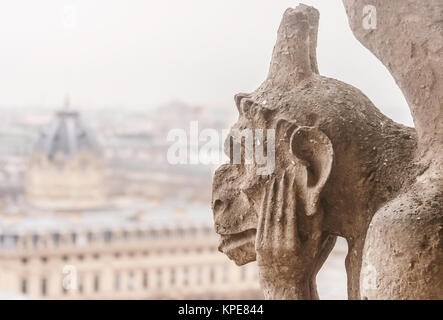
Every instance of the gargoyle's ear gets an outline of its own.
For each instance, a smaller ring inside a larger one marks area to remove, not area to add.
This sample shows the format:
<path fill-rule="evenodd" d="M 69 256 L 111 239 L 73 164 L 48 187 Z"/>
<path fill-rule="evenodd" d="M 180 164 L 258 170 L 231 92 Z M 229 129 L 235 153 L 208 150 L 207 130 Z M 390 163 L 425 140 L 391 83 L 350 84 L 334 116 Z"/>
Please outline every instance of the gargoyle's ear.
<path fill-rule="evenodd" d="M 293 121 L 289 121 L 283 118 L 281 118 L 277 120 L 275 128 L 276 128 L 276 136 L 278 140 L 279 141 L 283 140 L 287 140 L 289 144 L 289 140 L 292 134 L 297 127 L 296 123 Z"/>
<path fill-rule="evenodd" d="M 290 140 L 290 152 L 298 158 L 303 165 L 301 169 L 297 171 L 298 189 L 303 200 L 306 214 L 310 217 L 317 212 L 321 192 L 330 175 L 332 166 L 334 153 L 331 141 L 323 132 L 316 128 L 312 127 L 298 127 L 292 134 Z"/>

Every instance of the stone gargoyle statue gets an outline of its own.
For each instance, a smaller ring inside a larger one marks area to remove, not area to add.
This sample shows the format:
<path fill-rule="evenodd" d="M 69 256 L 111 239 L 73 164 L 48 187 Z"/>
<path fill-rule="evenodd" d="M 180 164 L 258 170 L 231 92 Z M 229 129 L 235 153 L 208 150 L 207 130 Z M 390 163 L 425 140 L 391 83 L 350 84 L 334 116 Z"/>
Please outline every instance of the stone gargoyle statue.
<path fill-rule="evenodd" d="M 435 25 L 421 16 L 433 10 L 431 4 L 441 4 L 440 0 L 424 4 L 419 0 L 397 1 L 394 9 L 391 1 L 372 1 L 377 8 L 378 29 L 368 31 L 361 29 L 361 13 L 366 1 L 344 0 L 352 28 L 358 39 L 379 57 L 391 71 L 411 106 L 416 129 L 396 123 L 381 113 L 361 91 L 345 83 L 319 75 L 316 58 L 316 48 L 319 13 L 315 8 L 304 5 L 285 11 L 279 30 L 267 78 L 255 92 L 234 96 L 239 116 L 225 144 L 226 152 L 231 158 L 231 163 L 220 166 L 214 174 L 212 205 L 216 232 L 221 236 L 219 250 L 240 265 L 257 260 L 260 282 L 266 299 L 318 299 L 315 276 L 333 248 L 337 235 L 346 238 L 349 250 L 345 262 L 348 279 L 348 298 L 353 299 L 443 299 L 443 218 L 442 165 L 443 41 L 442 20 Z M 262 161 L 244 161 L 246 154 L 254 154 L 243 138 L 234 133 L 245 129 L 256 132 L 272 129 L 275 144 L 268 144 L 270 135 L 253 135 L 253 148 L 267 145 L 266 153 L 276 153 L 272 172 L 258 174 Z M 397 20 L 391 10 L 404 10 L 406 21 Z M 243 151 L 239 164 L 232 160 L 235 149 Z"/>

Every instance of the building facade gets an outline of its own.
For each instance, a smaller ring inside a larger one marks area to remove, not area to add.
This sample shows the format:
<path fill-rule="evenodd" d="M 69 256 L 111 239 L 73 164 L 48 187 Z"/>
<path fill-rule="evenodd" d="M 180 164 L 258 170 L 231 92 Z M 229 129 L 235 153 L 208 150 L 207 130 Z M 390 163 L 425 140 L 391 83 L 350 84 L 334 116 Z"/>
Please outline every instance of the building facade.
<path fill-rule="evenodd" d="M 41 131 L 29 161 L 25 194 L 26 201 L 32 206 L 49 209 L 66 210 L 100 208 L 106 205 L 106 189 L 104 157 L 94 137 L 89 130 L 83 123 L 78 113 L 67 108 L 56 113 L 55 117 L 49 126 Z"/>
<path fill-rule="evenodd" d="M 121 230 L 108 230 L 100 232 L 83 231 L 79 232 L 59 232 L 11 234 L 1 234 L 0 239 L 0 291 L 21 294 L 34 298 L 61 299 L 165 299 L 260 298 L 257 271 L 255 264 L 238 267 L 217 250 L 217 238 L 210 226 L 201 227 Z"/>
<path fill-rule="evenodd" d="M 50 125 L 41 131 L 29 160 L 29 165 L 26 173 L 25 202 L 21 207 L 0 212 L 0 293 L 40 299 L 164 299 L 261 298 L 255 264 L 238 267 L 218 251 L 218 237 L 214 231 L 209 205 L 180 200 L 171 189 L 167 190 L 167 196 L 160 200 L 153 192 L 136 198 L 106 192 L 108 185 L 103 154 L 94 136 L 82 122 L 79 114 L 68 107 L 58 112 Z M 148 190 L 159 188 L 158 183 L 151 182 Z M 180 180 L 181 175 L 177 174 L 170 179 Z M 122 189 L 128 188 L 128 184 L 120 183 Z M 140 171 L 138 175 L 153 174 Z M 190 180 L 181 183 L 190 185 Z"/>

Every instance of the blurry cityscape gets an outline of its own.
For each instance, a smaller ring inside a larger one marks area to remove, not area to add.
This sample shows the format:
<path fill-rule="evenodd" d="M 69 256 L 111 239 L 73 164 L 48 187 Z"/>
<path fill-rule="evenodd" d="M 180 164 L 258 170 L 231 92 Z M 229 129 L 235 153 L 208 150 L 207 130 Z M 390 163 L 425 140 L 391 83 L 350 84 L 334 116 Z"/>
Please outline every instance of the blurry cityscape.
<path fill-rule="evenodd" d="M 213 229 L 212 214 L 210 208 L 213 165 L 170 165 L 166 159 L 167 151 L 171 143 L 166 140 L 169 130 L 176 127 L 188 130 L 190 121 L 198 120 L 200 129 L 209 128 L 220 130 L 228 128 L 235 120 L 234 108 L 220 108 L 188 105 L 177 101 L 153 109 L 141 110 L 128 110 L 121 108 L 88 109 L 72 105 L 67 97 L 65 103 L 56 108 L 16 108 L 3 106 L 0 133 L 0 298 L 15 299 L 186 299 L 262 299 L 255 263 L 239 267 L 217 251 L 218 238 Z M 346 279 L 344 273 L 345 241 L 339 242 L 318 277 L 320 298 L 346 299 Z"/>

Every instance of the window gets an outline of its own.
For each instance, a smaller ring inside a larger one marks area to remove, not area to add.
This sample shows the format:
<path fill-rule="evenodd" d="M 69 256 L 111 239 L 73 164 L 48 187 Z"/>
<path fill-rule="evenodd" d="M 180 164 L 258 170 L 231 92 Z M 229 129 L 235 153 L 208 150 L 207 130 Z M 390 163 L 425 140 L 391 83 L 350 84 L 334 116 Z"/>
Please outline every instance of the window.
<path fill-rule="evenodd" d="M 107 244 L 108 243 L 112 241 L 112 232 L 110 231 L 105 231 L 104 236 L 104 240 Z"/>
<path fill-rule="evenodd" d="M 229 279 L 229 275 L 228 271 L 229 271 L 227 266 L 223 266 L 222 273 L 222 279 L 224 280 L 221 280 L 225 283 L 227 283 Z"/>
<path fill-rule="evenodd" d="M 186 287 L 189 283 L 189 271 L 188 267 L 185 267 L 183 271 L 183 283 Z"/>
<path fill-rule="evenodd" d="M 148 288 L 148 273 L 149 272 L 145 271 L 143 273 L 143 286 L 145 289 Z"/>
<path fill-rule="evenodd" d="M 176 276 L 175 269 L 173 268 L 171 268 L 170 273 L 170 284 L 171 286 L 175 285 L 176 280 Z"/>
<path fill-rule="evenodd" d="M 27 286 L 27 279 L 22 279 L 21 284 L 21 290 L 22 294 L 26 294 L 28 289 Z"/>
<path fill-rule="evenodd" d="M 202 268 L 200 267 L 196 269 L 197 274 L 196 275 L 196 281 L 198 285 L 201 285 L 202 283 Z"/>
<path fill-rule="evenodd" d="M 76 233 L 72 233 L 71 235 L 71 239 L 73 244 L 76 244 L 77 238 L 77 234 Z"/>
<path fill-rule="evenodd" d="M 87 240 L 88 242 L 92 242 L 93 238 L 93 233 L 92 232 L 88 232 L 87 235 Z"/>
<path fill-rule="evenodd" d="M 158 269 L 160 270 L 157 270 L 157 287 L 160 288 L 162 287 L 162 270 Z"/>
<path fill-rule="evenodd" d="M 181 229 L 177 229 L 177 234 L 179 237 L 183 237 L 185 235 L 185 231 L 184 230 L 180 228 Z"/>
<path fill-rule="evenodd" d="M 23 264 L 27 264 L 28 260 L 27 258 L 22 258 L 21 261 Z"/>
<path fill-rule="evenodd" d="M 114 282 L 114 289 L 117 291 L 121 290 L 120 289 L 120 273 L 118 272 L 115 273 Z"/>
<path fill-rule="evenodd" d="M 42 278 L 41 281 L 41 292 L 42 296 L 46 296 L 47 294 L 47 278 Z"/>
<path fill-rule="evenodd" d="M 47 261 L 47 257 L 41 257 L 41 261 L 44 265 Z"/>
<path fill-rule="evenodd" d="M 130 272 L 128 278 L 128 284 L 127 282 L 128 288 L 129 290 L 133 290 L 135 287 L 135 277 L 133 272 Z"/>
<path fill-rule="evenodd" d="M 55 247 L 56 245 L 57 247 L 60 242 L 60 235 L 59 233 L 56 233 L 52 234 L 53 245 L 54 243 Z"/>
<path fill-rule="evenodd" d="M 69 283 L 66 283 L 64 278 L 62 277 L 61 281 L 62 285 L 62 292 L 65 296 L 67 294 L 69 285 L 67 284 Z"/>
<path fill-rule="evenodd" d="M 159 233 L 155 230 L 151 230 L 149 233 L 149 237 L 153 239 L 157 238 L 158 234 Z"/>
<path fill-rule="evenodd" d="M 164 229 L 166 230 L 163 230 L 163 235 L 166 237 L 170 237 L 171 233 L 172 232 L 168 229 Z"/>
<path fill-rule="evenodd" d="M 100 280 L 98 275 L 95 275 L 94 278 L 94 291 L 97 292 L 99 291 L 100 287 Z"/>
<path fill-rule="evenodd" d="M 39 238 L 40 237 L 36 234 L 34 234 L 32 237 L 32 242 L 35 248 L 38 244 Z"/>
<path fill-rule="evenodd" d="M 83 276 L 79 276 L 78 279 L 78 289 L 79 293 L 83 293 L 84 291 L 84 278 Z"/>
<path fill-rule="evenodd" d="M 210 267 L 210 272 L 209 277 L 210 283 L 214 283 L 215 281 L 215 271 L 214 267 Z"/>
<path fill-rule="evenodd" d="M 19 236 L 17 235 L 13 235 L 11 236 L 12 246 L 14 247 L 18 244 L 19 240 Z"/>

